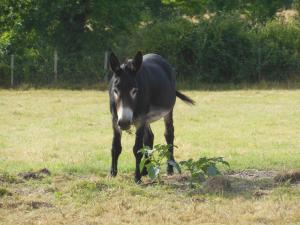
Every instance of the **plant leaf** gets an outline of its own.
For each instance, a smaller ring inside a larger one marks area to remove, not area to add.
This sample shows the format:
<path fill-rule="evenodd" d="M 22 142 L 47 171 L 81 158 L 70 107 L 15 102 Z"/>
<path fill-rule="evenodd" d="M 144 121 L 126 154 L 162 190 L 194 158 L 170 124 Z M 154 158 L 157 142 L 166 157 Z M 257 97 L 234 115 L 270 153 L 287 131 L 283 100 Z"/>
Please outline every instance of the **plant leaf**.
<path fill-rule="evenodd" d="M 148 176 L 153 180 L 157 178 L 160 172 L 160 167 L 156 166 L 154 166 L 154 165 L 150 163 L 151 164 L 146 164 L 147 172 L 148 172 Z"/>
<path fill-rule="evenodd" d="M 155 174 L 155 178 L 158 177 L 158 176 L 160 172 L 160 168 L 158 167 L 154 167 Z"/>
<path fill-rule="evenodd" d="M 216 167 L 210 165 L 207 169 L 207 172 L 208 176 L 217 176 L 215 175 L 219 174 L 217 169 L 216 168 Z"/>
<path fill-rule="evenodd" d="M 226 161 L 222 160 L 224 161 L 220 162 L 228 167 L 230 167 L 230 164 Z"/>
<path fill-rule="evenodd" d="M 206 180 L 205 175 L 201 172 L 199 173 L 198 174 L 198 178 L 200 182 L 204 182 Z"/>
<path fill-rule="evenodd" d="M 149 176 L 153 181 L 156 177 L 155 174 L 155 170 L 153 166 L 151 166 L 147 168 L 147 171 Z"/>

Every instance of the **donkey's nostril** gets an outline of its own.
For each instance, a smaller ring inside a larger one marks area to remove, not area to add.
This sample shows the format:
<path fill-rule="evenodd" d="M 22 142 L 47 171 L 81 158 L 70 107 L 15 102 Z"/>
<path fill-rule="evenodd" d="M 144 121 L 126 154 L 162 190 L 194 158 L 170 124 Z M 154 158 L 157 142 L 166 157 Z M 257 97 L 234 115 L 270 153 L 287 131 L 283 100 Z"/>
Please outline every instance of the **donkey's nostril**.
<path fill-rule="evenodd" d="M 117 125 L 118 123 L 118 125 L 121 129 L 126 130 L 130 128 L 130 121 L 124 120 L 118 120 Z"/>

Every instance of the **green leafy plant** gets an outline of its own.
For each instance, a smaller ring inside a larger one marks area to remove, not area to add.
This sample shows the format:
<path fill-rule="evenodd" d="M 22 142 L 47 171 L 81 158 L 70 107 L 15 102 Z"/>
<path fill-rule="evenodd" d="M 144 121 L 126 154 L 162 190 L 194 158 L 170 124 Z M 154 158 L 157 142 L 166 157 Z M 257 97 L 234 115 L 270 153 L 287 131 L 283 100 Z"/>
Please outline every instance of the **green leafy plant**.
<path fill-rule="evenodd" d="M 229 167 L 230 166 L 228 162 L 223 159 L 225 158 L 221 157 L 214 157 L 210 158 L 204 157 L 202 157 L 195 161 L 192 159 L 190 159 L 186 161 L 182 161 L 178 164 L 182 165 L 185 169 L 189 171 L 191 176 L 190 181 L 190 185 L 192 186 L 193 185 L 193 181 L 197 180 L 198 181 L 204 181 L 208 178 L 207 177 L 219 175 L 220 173 L 219 169 L 217 168 L 217 164 L 221 164 L 225 165 Z"/>
<path fill-rule="evenodd" d="M 147 146 L 144 146 L 140 151 L 143 155 L 143 156 L 140 163 L 140 170 L 142 171 L 145 167 L 148 173 L 148 176 L 153 180 L 157 180 L 160 184 L 161 180 L 161 176 L 160 178 L 161 170 L 161 166 L 167 162 L 168 164 L 173 166 L 179 173 L 181 173 L 181 169 L 178 163 L 177 163 L 173 160 L 169 160 L 169 153 L 168 149 L 172 146 L 171 145 L 163 145 L 157 144 L 159 145 L 155 145 L 152 149 Z"/>
<path fill-rule="evenodd" d="M 217 166 L 218 164 L 222 164 L 229 167 L 229 162 L 225 161 L 223 157 L 211 157 L 213 158 L 202 157 L 197 160 L 190 159 L 186 161 L 182 161 L 178 163 L 173 160 L 169 160 L 169 153 L 168 149 L 172 146 L 168 145 L 164 145 L 158 144 L 153 147 L 152 150 L 149 146 L 144 146 L 140 151 L 143 155 L 140 164 L 140 171 L 142 171 L 146 168 L 148 175 L 152 180 L 157 180 L 160 184 L 161 180 L 161 166 L 166 163 L 172 166 L 181 174 L 181 166 L 186 170 L 190 172 L 191 177 L 190 178 L 190 185 L 192 186 L 194 181 L 205 181 L 208 177 L 213 176 L 219 175 L 220 172 Z"/>

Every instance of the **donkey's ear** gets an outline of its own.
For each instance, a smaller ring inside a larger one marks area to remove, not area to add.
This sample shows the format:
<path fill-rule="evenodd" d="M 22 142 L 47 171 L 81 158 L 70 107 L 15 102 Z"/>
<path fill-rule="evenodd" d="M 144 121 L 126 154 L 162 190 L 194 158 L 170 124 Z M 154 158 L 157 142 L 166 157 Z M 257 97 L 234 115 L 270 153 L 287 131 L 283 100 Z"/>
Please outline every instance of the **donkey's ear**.
<path fill-rule="evenodd" d="M 132 67 L 134 68 L 132 68 L 134 72 L 138 72 L 142 64 L 143 58 L 143 54 L 142 56 L 141 50 L 140 52 L 139 50 L 132 61 Z"/>
<path fill-rule="evenodd" d="M 110 67 L 113 72 L 117 73 L 118 70 L 120 70 L 120 63 L 118 59 L 114 53 L 112 52 L 111 52 L 109 60 Z"/>

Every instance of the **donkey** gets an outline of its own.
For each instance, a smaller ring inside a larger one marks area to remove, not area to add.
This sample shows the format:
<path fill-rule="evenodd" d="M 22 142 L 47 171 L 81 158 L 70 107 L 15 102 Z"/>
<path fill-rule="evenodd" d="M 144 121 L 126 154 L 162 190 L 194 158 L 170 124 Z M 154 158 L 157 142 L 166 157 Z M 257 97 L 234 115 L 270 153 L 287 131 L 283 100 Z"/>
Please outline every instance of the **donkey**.
<path fill-rule="evenodd" d="M 194 101 L 188 97 L 176 90 L 175 85 L 175 77 L 169 64 L 164 58 L 156 54 L 149 54 L 143 55 L 139 50 L 134 58 L 121 65 L 115 54 L 111 53 L 109 60 L 110 67 L 113 73 L 109 86 L 110 110 L 112 117 L 113 138 L 111 154 L 112 158 L 111 171 L 111 176 L 117 176 L 117 166 L 118 158 L 122 150 L 121 141 L 122 130 L 129 130 L 132 124 L 136 129 L 135 143 L 133 148 L 133 152 L 136 160 L 135 177 L 135 182 L 141 182 L 141 176 L 148 174 L 146 170 L 140 171 L 139 166 L 142 157 L 142 153 L 138 151 L 145 145 L 153 148 L 154 135 L 149 124 L 164 117 L 165 131 L 165 137 L 166 141 L 171 147 L 168 149 L 169 153 L 169 160 L 174 160 L 173 151 L 174 132 L 173 119 L 173 110 L 175 103 L 177 97 L 189 104 L 193 105 Z M 167 169 L 168 176 L 173 174 L 173 166 L 168 164 Z"/>

